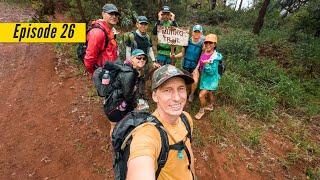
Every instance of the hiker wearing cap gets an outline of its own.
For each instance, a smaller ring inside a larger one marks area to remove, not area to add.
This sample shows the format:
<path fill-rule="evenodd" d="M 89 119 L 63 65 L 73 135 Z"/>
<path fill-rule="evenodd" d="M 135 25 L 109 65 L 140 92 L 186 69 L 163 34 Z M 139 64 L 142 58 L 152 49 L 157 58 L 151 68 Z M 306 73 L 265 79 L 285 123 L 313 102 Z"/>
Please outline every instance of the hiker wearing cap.
<path fill-rule="evenodd" d="M 130 59 L 131 53 L 134 49 L 140 49 L 144 51 L 147 55 L 149 55 L 152 61 L 155 61 L 155 58 L 154 53 L 152 47 L 152 42 L 150 36 L 147 34 L 148 26 L 149 23 L 147 18 L 144 16 L 138 16 L 137 19 L 136 25 L 137 29 L 136 30 L 129 33 L 128 35 L 129 36 L 125 38 L 126 50 L 126 59 Z"/>
<path fill-rule="evenodd" d="M 140 49 L 135 49 L 132 53 L 131 59 L 129 61 L 125 61 L 123 65 L 119 66 L 120 69 L 115 78 L 113 83 L 111 85 L 113 88 L 111 94 L 106 97 L 104 104 L 104 110 L 111 124 L 110 133 L 111 134 L 114 127 L 116 123 L 120 121 L 126 114 L 136 108 L 137 104 L 137 100 L 138 94 L 137 87 L 140 82 L 140 75 L 139 71 L 143 69 L 147 61 L 147 57 L 145 53 Z M 110 66 L 114 65 L 116 67 L 117 63 L 115 64 L 109 64 Z"/>
<path fill-rule="evenodd" d="M 156 109 L 152 115 L 156 117 L 161 123 L 167 134 L 169 142 L 169 151 L 166 163 L 163 167 L 157 167 L 158 162 L 157 161 L 161 151 L 162 143 L 159 131 L 154 124 L 146 123 L 135 129 L 132 135 L 132 140 L 130 146 L 130 153 L 128 163 L 127 180 L 150 179 L 157 179 L 161 180 L 168 179 L 193 179 L 194 175 L 194 159 L 191 147 L 191 137 L 193 126 L 192 118 L 188 113 L 183 111 L 187 98 L 186 85 L 193 83 L 193 78 L 185 74 L 173 65 L 164 65 L 155 71 L 152 78 L 152 98 L 156 104 Z M 190 135 L 181 117 L 182 113 L 185 116 L 190 126 Z"/>
<path fill-rule="evenodd" d="M 173 55 L 172 55 L 174 51 L 174 47 L 167 44 L 158 43 L 157 48 L 157 53 L 156 62 L 153 63 L 154 67 L 159 67 L 162 65 L 168 64 L 172 63 L 173 59 Z M 157 35 L 157 26 L 165 26 L 163 27 L 177 26 L 177 24 L 175 20 L 175 16 L 170 10 L 169 6 L 163 6 L 163 8 L 158 14 L 158 19 L 152 31 L 154 35 Z"/>
<path fill-rule="evenodd" d="M 201 55 L 198 64 L 196 68 L 201 72 L 199 86 L 200 91 L 199 94 L 200 104 L 201 106 L 199 111 L 195 116 L 196 119 L 201 119 L 204 114 L 205 114 L 205 110 L 211 111 L 213 110 L 214 100 L 214 90 L 215 92 L 218 88 L 218 84 L 220 79 L 220 76 L 218 70 L 218 66 L 223 57 L 220 53 L 216 51 L 217 37 L 218 36 L 214 34 L 210 34 L 205 37 L 204 47 L 204 51 Z M 206 99 L 208 94 L 209 98 L 209 102 L 207 103 Z"/>
<path fill-rule="evenodd" d="M 137 29 L 135 31 L 129 32 L 125 34 L 124 39 L 126 46 L 126 59 L 130 59 L 131 53 L 134 49 L 140 49 L 144 51 L 146 55 L 148 55 L 152 61 L 153 62 L 155 62 L 155 58 L 154 53 L 152 47 L 152 42 L 150 37 L 147 33 L 149 23 L 147 18 L 144 16 L 138 16 L 137 19 L 136 25 Z M 141 79 L 142 77 L 141 85 L 139 85 L 139 89 L 140 93 L 142 96 L 141 98 L 145 99 L 144 95 L 146 94 L 145 89 L 145 83 L 149 68 L 147 64 L 144 68 L 144 72 L 143 70 Z"/>
<path fill-rule="evenodd" d="M 120 14 L 117 8 L 114 4 L 105 4 L 102 9 L 102 15 L 103 19 L 100 19 L 92 22 L 92 26 L 98 28 L 93 28 L 88 32 L 87 37 L 87 47 L 84 59 L 84 63 L 86 68 L 91 75 L 94 71 L 97 67 L 103 67 L 106 61 L 115 62 L 118 58 L 118 46 L 116 41 L 114 32 L 115 32 L 114 26 L 119 22 L 119 18 Z"/>
<path fill-rule="evenodd" d="M 180 53 L 174 56 L 175 58 L 179 58 L 183 57 L 183 59 L 182 68 L 190 73 L 192 73 L 193 79 L 196 81 L 192 84 L 191 88 L 191 91 L 188 100 L 190 102 L 192 102 L 194 98 L 194 93 L 197 87 L 199 78 L 199 74 L 198 70 L 194 71 L 198 63 L 202 50 L 205 37 L 203 35 L 203 29 L 201 25 L 198 24 L 192 27 L 192 35 L 189 40 L 188 42 L 188 46 L 185 46 Z"/>

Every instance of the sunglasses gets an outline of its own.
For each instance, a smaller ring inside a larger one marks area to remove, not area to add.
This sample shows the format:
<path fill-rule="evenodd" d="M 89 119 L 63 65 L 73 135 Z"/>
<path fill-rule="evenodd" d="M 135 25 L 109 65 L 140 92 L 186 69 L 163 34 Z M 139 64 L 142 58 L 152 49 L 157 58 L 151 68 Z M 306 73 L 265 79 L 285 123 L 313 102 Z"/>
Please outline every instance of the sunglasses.
<path fill-rule="evenodd" d="M 207 41 L 205 42 L 203 43 L 205 44 L 213 44 L 213 42 Z"/>
<path fill-rule="evenodd" d="M 114 16 L 119 17 L 120 16 L 119 13 L 115 12 L 114 12 L 107 13 L 111 16 Z"/>
<path fill-rule="evenodd" d="M 136 59 L 146 61 L 146 57 L 136 57 Z"/>

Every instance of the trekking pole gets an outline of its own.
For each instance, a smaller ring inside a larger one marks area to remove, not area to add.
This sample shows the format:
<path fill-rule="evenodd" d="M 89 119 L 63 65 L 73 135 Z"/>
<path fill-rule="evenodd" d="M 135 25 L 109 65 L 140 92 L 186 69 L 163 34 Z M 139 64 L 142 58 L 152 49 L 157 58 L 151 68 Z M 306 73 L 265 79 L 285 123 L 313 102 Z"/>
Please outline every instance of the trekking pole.
<path fill-rule="evenodd" d="M 171 65 L 175 66 L 175 60 L 173 56 L 175 52 L 175 46 L 173 45 L 169 46 L 171 47 L 170 57 L 171 61 Z"/>

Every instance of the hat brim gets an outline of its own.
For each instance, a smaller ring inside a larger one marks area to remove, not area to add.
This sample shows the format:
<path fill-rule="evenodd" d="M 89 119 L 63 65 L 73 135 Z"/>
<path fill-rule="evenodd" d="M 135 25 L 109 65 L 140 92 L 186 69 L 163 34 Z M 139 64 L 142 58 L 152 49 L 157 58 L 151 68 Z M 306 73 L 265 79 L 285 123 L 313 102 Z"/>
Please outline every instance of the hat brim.
<path fill-rule="evenodd" d="M 103 11 L 106 13 L 113 13 L 113 12 L 120 16 L 121 14 L 120 15 L 119 11 L 114 10 L 111 10 L 107 11 Z"/>
<path fill-rule="evenodd" d="M 202 30 L 196 29 L 194 29 L 193 32 L 197 31 L 202 32 Z"/>
<path fill-rule="evenodd" d="M 176 74 L 178 75 L 167 76 L 169 77 L 165 78 L 159 83 L 158 84 L 157 86 L 152 87 L 152 90 L 155 90 L 156 89 L 168 80 L 174 77 L 179 77 L 183 79 L 185 81 L 186 85 L 188 85 L 194 83 L 194 79 L 190 76 L 185 74 Z"/>
<path fill-rule="evenodd" d="M 144 23 L 149 24 L 149 22 L 147 21 L 138 21 L 139 24 Z"/>
<path fill-rule="evenodd" d="M 138 53 L 132 56 L 134 56 L 134 57 L 142 55 L 148 56 L 144 53 Z"/>
<path fill-rule="evenodd" d="M 162 13 L 170 13 L 172 11 L 168 10 L 162 10 Z"/>

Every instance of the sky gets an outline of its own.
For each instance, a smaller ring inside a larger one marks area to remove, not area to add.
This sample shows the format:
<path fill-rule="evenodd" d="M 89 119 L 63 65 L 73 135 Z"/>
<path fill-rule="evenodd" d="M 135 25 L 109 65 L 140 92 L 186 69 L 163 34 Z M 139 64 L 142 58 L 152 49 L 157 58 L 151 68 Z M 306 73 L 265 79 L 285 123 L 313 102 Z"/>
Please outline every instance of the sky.
<path fill-rule="evenodd" d="M 243 0 L 242 6 L 241 10 L 242 9 L 248 8 L 252 4 L 253 0 Z M 237 1 L 237 8 L 235 9 L 238 9 L 239 5 L 241 0 L 227 0 L 227 5 L 231 4 L 235 4 Z"/>

